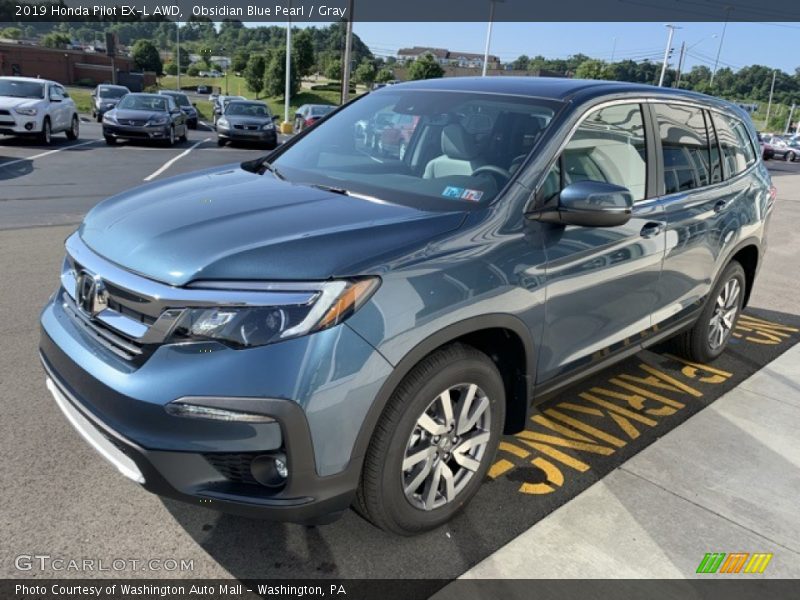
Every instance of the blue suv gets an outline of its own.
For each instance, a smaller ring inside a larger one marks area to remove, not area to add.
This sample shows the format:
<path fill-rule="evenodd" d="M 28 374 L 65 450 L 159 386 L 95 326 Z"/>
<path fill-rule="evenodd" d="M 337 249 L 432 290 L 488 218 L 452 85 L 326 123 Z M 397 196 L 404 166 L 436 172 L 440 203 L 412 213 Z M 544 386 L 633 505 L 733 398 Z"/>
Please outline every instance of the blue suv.
<path fill-rule="evenodd" d="M 376 525 L 401 535 L 424 531 L 446 522 L 476 494 L 503 434 L 521 431 L 539 399 L 667 337 L 679 353 L 697 362 L 711 361 L 722 353 L 750 293 L 765 250 L 765 228 L 776 197 L 749 116 L 727 102 L 696 94 L 641 85 L 573 80 L 498 77 L 430 80 L 386 87 L 346 105 L 262 159 L 184 175 L 126 192 L 97 205 L 67 242 L 60 286 L 42 313 L 41 357 L 50 391 L 70 422 L 116 469 L 153 492 L 233 513 L 308 523 L 324 523 L 352 506 Z M 388 112 L 403 130 L 382 129 L 386 144 L 369 144 L 363 126 Z"/>

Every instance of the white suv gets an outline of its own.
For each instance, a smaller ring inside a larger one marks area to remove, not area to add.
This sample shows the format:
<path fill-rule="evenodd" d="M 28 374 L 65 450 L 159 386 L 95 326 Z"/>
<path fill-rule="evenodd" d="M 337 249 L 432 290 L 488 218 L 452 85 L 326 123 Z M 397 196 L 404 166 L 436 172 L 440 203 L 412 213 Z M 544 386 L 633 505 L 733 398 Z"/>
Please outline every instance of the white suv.
<path fill-rule="evenodd" d="M 52 134 L 63 131 L 70 140 L 78 139 L 79 132 L 79 119 L 75 104 L 62 85 L 49 80 L 21 77 L 0 77 L 0 134 L 13 135 L 36 135 L 45 144 L 50 144 Z"/>

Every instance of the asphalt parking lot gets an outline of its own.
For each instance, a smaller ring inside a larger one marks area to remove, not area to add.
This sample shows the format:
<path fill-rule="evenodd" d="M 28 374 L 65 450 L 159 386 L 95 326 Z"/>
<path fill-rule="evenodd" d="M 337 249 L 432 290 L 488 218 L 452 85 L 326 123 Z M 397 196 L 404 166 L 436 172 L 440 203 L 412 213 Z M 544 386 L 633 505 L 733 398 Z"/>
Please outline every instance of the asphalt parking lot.
<path fill-rule="evenodd" d="M 3 282 L 0 306 L 0 405 L 6 410 L 0 424 L 5 490 L 0 510 L 0 577 L 55 576 L 80 577 L 82 572 L 19 572 L 12 557 L 25 553 L 44 553 L 65 558 L 130 559 L 168 558 L 193 560 L 193 569 L 187 572 L 127 571 L 94 575 L 140 577 L 319 577 L 454 578 L 567 501 L 800 340 L 800 267 L 796 264 L 800 233 L 800 163 L 769 162 L 780 197 L 770 229 L 770 248 L 755 291 L 730 352 L 710 369 L 683 363 L 660 351 L 641 353 L 544 405 L 524 433 L 505 440 L 488 480 L 470 507 L 451 524 L 418 538 L 399 539 L 380 532 L 351 512 L 331 526 L 314 528 L 247 520 L 152 496 L 121 477 L 98 457 L 65 421 L 46 391 L 36 352 L 38 311 L 55 287 L 64 240 L 88 209 L 104 198 L 143 183 L 207 167 L 249 160 L 266 152 L 257 148 L 217 147 L 214 132 L 204 128 L 189 133 L 189 140 L 172 148 L 134 144 L 106 147 L 97 123 L 83 123 L 80 141 L 69 142 L 61 135 L 51 148 L 27 140 L 0 139 L 0 278 Z M 640 410 L 608 411 L 608 402 L 630 394 L 644 397 Z"/>

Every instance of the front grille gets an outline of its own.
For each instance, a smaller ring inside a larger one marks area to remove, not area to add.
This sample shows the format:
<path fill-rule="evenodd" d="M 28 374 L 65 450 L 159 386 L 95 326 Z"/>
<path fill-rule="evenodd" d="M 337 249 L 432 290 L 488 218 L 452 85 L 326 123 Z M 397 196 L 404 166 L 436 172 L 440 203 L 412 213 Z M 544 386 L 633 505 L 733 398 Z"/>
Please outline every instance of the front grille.
<path fill-rule="evenodd" d="M 132 361 L 143 355 L 143 346 L 107 326 L 99 321 L 91 319 L 83 314 L 69 295 L 63 291 L 62 296 L 62 304 L 66 311 L 73 321 L 105 348 L 125 360 Z"/>
<path fill-rule="evenodd" d="M 234 129 L 252 131 L 258 131 L 260 127 L 260 126 L 256 125 L 238 124 L 234 124 Z"/>
<path fill-rule="evenodd" d="M 252 477 L 251 468 L 252 461 L 260 454 L 252 453 L 208 453 L 203 455 L 206 460 L 221 474 L 227 479 L 233 482 L 240 483 L 259 485 L 257 481 Z"/>
<path fill-rule="evenodd" d="M 130 126 L 134 126 L 138 127 L 145 126 L 148 121 L 145 119 L 122 119 L 117 121 L 121 125 Z"/>

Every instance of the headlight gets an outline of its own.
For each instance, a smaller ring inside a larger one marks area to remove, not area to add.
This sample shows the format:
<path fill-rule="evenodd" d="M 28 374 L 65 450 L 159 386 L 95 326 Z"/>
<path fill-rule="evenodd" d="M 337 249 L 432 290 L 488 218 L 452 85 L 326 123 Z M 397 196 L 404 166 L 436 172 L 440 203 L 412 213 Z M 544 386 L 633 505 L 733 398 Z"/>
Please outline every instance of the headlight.
<path fill-rule="evenodd" d="M 28 116 L 33 116 L 37 115 L 38 109 L 34 107 L 35 108 L 28 108 L 18 107 L 13 110 L 18 114 Z"/>
<path fill-rule="evenodd" d="M 217 126 L 218 126 L 226 128 L 229 126 L 229 122 L 226 118 L 222 117 L 217 120 Z"/>
<path fill-rule="evenodd" d="M 170 342 L 193 341 L 217 341 L 235 348 L 253 347 L 301 336 L 337 325 L 350 316 L 364 304 L 379 286 L 380 281 L 377 277 L 357 280 L 339 280 L 320 283 L 313 288 L 314 295 L 304 304 L 189 308 L 185 310 L 175 327 Z M 205 282 L 194 287 L 236 290 L 237 284 Z M 252 290 L 252 283 L 242 283 L 242 287 Z"/>
<path fill-rule="evenodd" d="M 270 122 L 265 123 L 262 127 L 263 130 L 270 130 L 274 128 L 274 124 L 271 120 Z"/>
<path fill-rule="evenodd" d="M 116 120 L 114 116 L 111 112 L 108 112 L 103 115 L 103 120 L 102 118 L 103 123 L 105 123 L 116 124 Z"/>
<path fill-rule="evenodd" d="M 152 125 L 164 125 L 168 123 L 169 121 L 169 117 L 167 116 L 162 116 L 158 117 L 154 117 L 149 120 L 149 124 Z"/>

